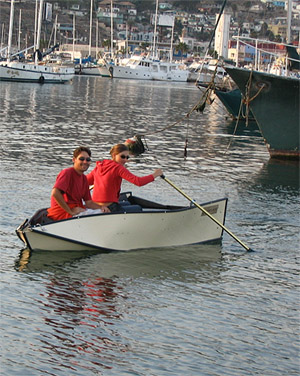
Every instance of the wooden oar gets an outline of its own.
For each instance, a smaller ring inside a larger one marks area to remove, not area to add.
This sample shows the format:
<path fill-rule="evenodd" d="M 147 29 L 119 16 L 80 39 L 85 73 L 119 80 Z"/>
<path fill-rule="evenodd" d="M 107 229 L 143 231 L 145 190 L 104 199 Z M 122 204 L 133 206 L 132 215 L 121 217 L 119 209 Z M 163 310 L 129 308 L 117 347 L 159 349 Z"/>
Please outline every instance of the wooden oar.
<path fill-rule="evenodd" d="M 238 238 L 228 229 L 220 222 L 214 217 L 204 208 L 197 203 L 185 193 L 175 185 L 167 178 L 163 175 L 161 175 L 162 180 L 163 179 L 180 193 L 192 203 L 197 207 L 211 219 L 216 223 L 232 237 L 242 246 L 248 251 L 254 251 L 251 249 L 246 245 Z"/>

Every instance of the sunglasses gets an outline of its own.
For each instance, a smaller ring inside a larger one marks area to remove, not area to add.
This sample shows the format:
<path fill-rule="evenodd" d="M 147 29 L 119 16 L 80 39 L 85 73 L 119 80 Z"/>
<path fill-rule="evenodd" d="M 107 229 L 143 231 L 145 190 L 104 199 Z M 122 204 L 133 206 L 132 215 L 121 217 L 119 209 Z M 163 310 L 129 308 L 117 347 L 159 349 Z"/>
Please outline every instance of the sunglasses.
<path fill-rule="evenodd" d="M 87 157 L 88 158 L 82 157 L 77 158 L 81 161 L 85 161 L 86 160 L 88 162 L 92 161 L 91 160 L 91 158 Z"/>
<path fill-rule="evenodd" d="M 127 161 L 130 157 L 129 156 L 121 155 L 120 157 L 123 159 L 127 159 Z"/>

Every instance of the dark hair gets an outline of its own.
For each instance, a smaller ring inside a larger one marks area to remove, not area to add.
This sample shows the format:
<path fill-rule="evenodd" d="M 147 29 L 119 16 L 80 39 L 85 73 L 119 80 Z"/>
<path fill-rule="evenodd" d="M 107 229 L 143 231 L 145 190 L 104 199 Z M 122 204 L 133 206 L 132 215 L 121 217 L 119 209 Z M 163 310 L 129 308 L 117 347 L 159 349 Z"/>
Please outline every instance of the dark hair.
<path fill-rule="evenodd" d="M 91 150 L 87 147 L 81 146 L 77 148 L 76 148 L 73 153 L 73 157 L 75 158 L 79 157 L 77 156 L 80 155 L 81 152 L 85 152 L 89 154 L 88 155 L 91 157 Z"/>
<path fill-rule="evenodd" d="M 115 145 L 111 148 L 110 153 L 112 157 L 113 158 L 118 154 L 124 151 L 129 151 L 128 147 L 124 144 L 117 144 Z"/>

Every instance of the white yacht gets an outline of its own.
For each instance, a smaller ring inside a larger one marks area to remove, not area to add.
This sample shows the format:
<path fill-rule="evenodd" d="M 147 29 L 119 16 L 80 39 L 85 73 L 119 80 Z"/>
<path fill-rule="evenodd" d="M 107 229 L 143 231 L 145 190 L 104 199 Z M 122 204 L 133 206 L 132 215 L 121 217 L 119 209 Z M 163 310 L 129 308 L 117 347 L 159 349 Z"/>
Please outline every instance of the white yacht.
<path fill-rule="evenodd" d="M 151 66 L 152 72 L 152 78 L 153 80 L 170 81 L 183 82 L 187 82 L 189 75 L 189 71 L 183 67 L 183 66 L 176 63 L 168 62 L 153 62 Z"/>
<path fill-rule="evenodd" d="M 134 79 L 145 80 L 152 80 L 152 75 L 151 66 L 154 60 L 138 55 L 133 55 L 128 61 L 125 65 L 115 65 L 110 67 L 111 77 L 116 78 Z"/>
<path fill-rule="evenodd" d="M 153 58 L 149 58 L 144 56 L 138 55 L 133 55 L 127 62 L 125 65 L 119 65 L 111 66 L 110 72 L 113 78 L 122 78 L 131 79 L 148 80 L 177 81 L 186 82 L 189 74 L 188 70 L 182 69 L 178 63 L 163 62 Z"/>

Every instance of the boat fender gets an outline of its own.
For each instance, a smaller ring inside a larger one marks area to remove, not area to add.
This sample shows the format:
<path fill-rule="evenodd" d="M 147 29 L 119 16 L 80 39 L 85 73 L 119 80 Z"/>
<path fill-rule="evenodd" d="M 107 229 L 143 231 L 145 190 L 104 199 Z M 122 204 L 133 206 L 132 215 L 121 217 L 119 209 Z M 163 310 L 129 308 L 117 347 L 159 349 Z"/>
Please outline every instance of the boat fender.
<path fill-rule="evenodd" d="M 145 147 L 142 141 L 141 136 L 137 135 L 136 135 L 132 138 L 130 138 L 125 141 L 125 144 L 128 148 L 130 153 L 134 155 L 139 155 L 145 152 Z"/>
<path fill-rule="evenodd" d="M 39 83 L 42 84 L 43 84 L 45 79 L 43 75 L 41 75 L 38 80 Z"/>
<path fill-rule="evenodd" d="M 113 67 L 111 66 L 110 65 L 109 70 L 108 68 L 111 78 L 113 78 Z"/>

